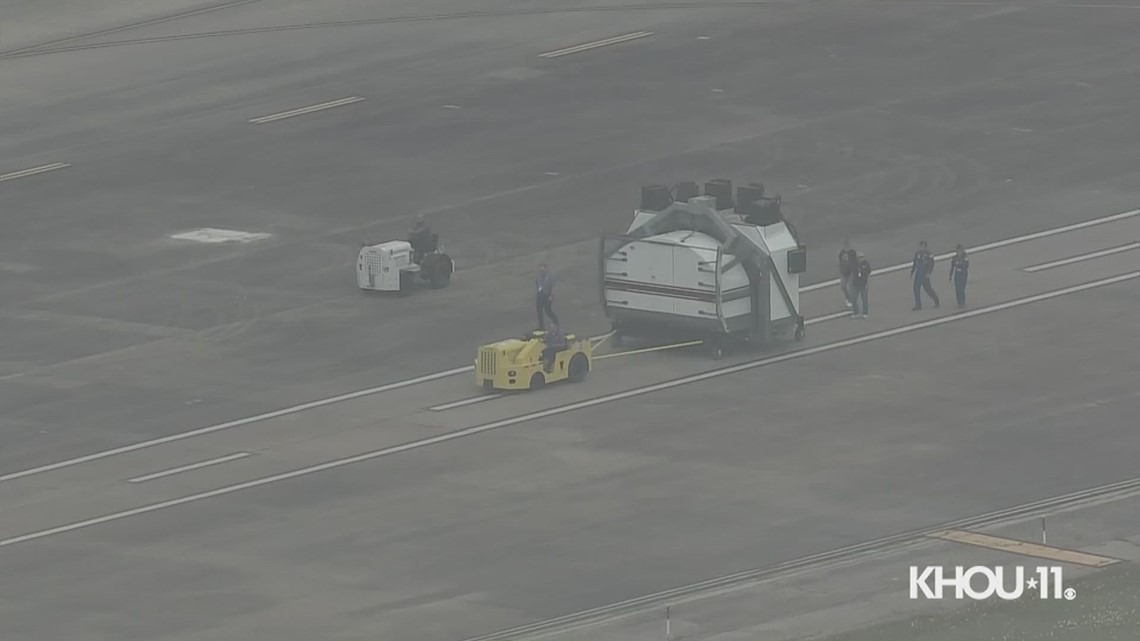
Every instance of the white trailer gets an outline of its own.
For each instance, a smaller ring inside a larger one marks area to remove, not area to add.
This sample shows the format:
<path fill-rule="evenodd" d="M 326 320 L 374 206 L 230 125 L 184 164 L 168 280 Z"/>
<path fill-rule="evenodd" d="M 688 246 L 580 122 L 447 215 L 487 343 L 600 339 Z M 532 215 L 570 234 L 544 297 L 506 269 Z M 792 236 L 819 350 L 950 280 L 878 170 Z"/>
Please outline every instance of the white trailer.
<path fill-rule="evenodd" d="M 770 337 L 791 331 L 797 340 L 802 340 L 805 333 L 799 298 L 799 276 L 806 268 L 806 248 L 798 241 L 794 229 L 778 214 L 779 199 L 763 198 L 760 185 L 741 188 L 744 202 L 734 208 L 724 192 L 731 194 L 731 182 L 715 181 L 706 184 L 706 195 L 690 197 L 687 202 L 676 202 L 656 188 L 643 189 L 643 202 L 626 234 L 602 238 L 599 264 L 602 303 L 619 343 L 624 337 L 657 335 L 692 336 L 704 339 L 714 357 L 720 357 L 729 338 L 736 337 L 764 345 Z"/>
<path fill-rule="evenodd" d="M 364 291 L 382 291 L 407 293 L 419 285 L 427 284 L 434 288 L 444 288 L 450 283 L 455 265 L 453 260 L 438 246 L 438 237 L 433 235 L 431 250 L 416 262 L 411 242 L 397 240 L 363 246 L 358 254 L 357 271 L 358 286 Z"/>

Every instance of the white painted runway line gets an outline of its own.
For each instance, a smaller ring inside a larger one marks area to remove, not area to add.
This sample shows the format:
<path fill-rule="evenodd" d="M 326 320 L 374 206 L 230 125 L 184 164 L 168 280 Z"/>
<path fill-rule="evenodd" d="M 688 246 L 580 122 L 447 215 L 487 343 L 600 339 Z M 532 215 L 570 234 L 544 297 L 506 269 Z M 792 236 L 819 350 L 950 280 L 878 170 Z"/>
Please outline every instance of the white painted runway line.
<path fill-rule="evenodd" d="M 251 454 L 243 452 L 233 454 L 195 463 L 130 479 L 127 481 L 131 483 L 140 483 L 177 474 L 244 458 L 251 456 Z"/>
<path fill-rule="evenodd" d="M 1100 225 L 1119 221 L 1140 215 L 1140 209 L 1137 209 L 1108 216 L 1024 235 L 990 243 L 967 249 L 967 253 L 977 253 L 999 248 Z M 800 288 L 800 292 L 809 292 L 839 285 L 839 279 L 835 279 Z M 911 263 L 907 262 L 872 271 L 872 277 L 910 268 Z M 935 256 L 935 260 L 945 260 L 953 257 L 954 251 Z"/>
<path fill-rule="evenodd" d="M 1042 301 L 1140 278 L 1138 271 L 1027 297 L 975 310 L 954 314 L 802 350 L 765 358 L 647 386 L 496 421 L 396 446 L 386 448 L 204 492 L 1 540 L 0 547 L 8 546 L 107 523 L 262 486 L 459 439 L 526 422 L 537 420 L 749 370 L 844 348 L 1019 307 Z"/>
<path fill-rule="evenodd" d="M 306 411 L 354 399 L 433 381 L 473 370 L 473 366 L 467 366 L 423 376 L 298 405 L 237 420 L 128 445 L 13 473 L 0 476 L 0 482 L 7 481 L 94 461 L 163 444 L 182 440 Z"/>
<path fill-rule="evenodd" d="M 492 400 L 504 396 L 501 394 L 487 394 L 479 396 L 465 399 L 431 407 L 428 409 L 432 411 L 444 411 L 456 408 Z"/>
<path fill-rule="evenodd" d="M 470 365 L 329 398 L 314 401 L 262 414 L 112 449 L 0 476 L 2 482 L 73 466 L 171 442 L 208 434 L 355 399 L 470 372 L 474 366 Z M 1140 215 L 1140 209 L 1104 217 L 995 242 L 970 249 L 971 252 L 978 252 L 1121 220 Z M 838 279 L 801 288 L 801 292 L 813 291 L 838 284 Z M 910 262 L 874 271 L 872 276 L 908 268 Z M 805 323 L 810 324 L 831 318 L 824 317 L 820 319 L 811 319 Z M 609 339 L 611 332 L 591 339 Z M 838 318 L 848 313 L 835 313 L 831 317 Z M 952 254 L 944 254 L 939 259 L 948 258 Z"/>
<path fill-rule="evenodd" d="M 676 587 L 619 601 L 470 638 L 464 641 L 514 641 L 525 639 L 529 641 L 567 634 L 635 616 L 670 605 L 674 607 L 718 596 L 735 593 L 742 589 L 799 576 L 807 572 L 828 571 L 890 556 L 894 557 L 914 543 L 918 543 L 935 531 L 932 527 L 901 532 L 813 554 L 773 565 L 734 572 Z M 1040 515 L 1072 511 L 1129 499 L 1140 494 L 1140 479 L 1134 478 L 974 515 L 937 526 L 938 530 L 957 529 L 976 531 L 980 529 L 1014 525 L 1037 519 Z"/>
<path fill-rule="evenodd" d="M 843 312 L 838 312 L 805 320 L 804 324 L 806 326 L 846 317 L 850 317 L 852 313 L 851 309 Z"/>
<path fill-rule="evenodd" d="M 654 35 L 653 32 L 641 31 L 627 34 L 565 48 L 540 54 L 539 57 L 550 58 L 554 58 L 621 43 L 630 41 Z"/>
<path fill-rule="evenodd" d="M 4 174 L 0 174 L 0 182 L 2 182 L 40 174 L 60 169 L 66 168 L 72 165 L 64 163 L 53 163 L 46 165 L 40 166 Z"/>
<path fill-rule="evenodd" d="M 702 339 L 677 343 L 624 351 L 614 352 L 595 356 L 594 361 L 610 358 L 677 349 L 702 344 Z M 494 394 L 472 397 L 441 405 L 430 407 L 430 411 L 444 411 L 503 397 L 503 394 Z M 845 311 L 805 320 L 805 326 L 845 317 L 851 317 L 851 311 Z M 601 341 L 593 347 L 595 348 L 611 336 L 613 332 L 602 337 Z"/>
<path fill-rule="evenodd" d="M 1135 242 L 1129 244 L 1106 249 L 1090 253 L 1028 267 L 1022 270 L 1031 273 L 1080 262 L 1094 259 L 1140 248 L 1140 242 Z"/>
<path fill-rule="evenodd" d="M 334 108 L 356 103 L 363 101 L 365 98 L 353 96 L 315 105 L 260 117 L 249 120 L 250 123 L 257 124 L 263 124 L 289 118 Z"/>

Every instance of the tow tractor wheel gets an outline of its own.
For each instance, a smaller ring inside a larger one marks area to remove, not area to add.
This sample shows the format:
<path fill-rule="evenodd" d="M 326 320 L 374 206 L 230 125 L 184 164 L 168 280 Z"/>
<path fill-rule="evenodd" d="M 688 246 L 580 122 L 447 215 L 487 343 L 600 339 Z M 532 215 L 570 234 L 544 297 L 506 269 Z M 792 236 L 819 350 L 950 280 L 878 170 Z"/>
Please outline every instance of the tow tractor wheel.
<path fill-rule="evenodd" d="M 452 262 L 449 256 L 445 254 L 436 254 L 436 255 L 425 257 L 426 268 L 430 270 L 429 280 L 432 288 L 439 289 L 446 287 L 450 282 L 452 271 Z"/>
<path fill-rule="evenodd" d="M 537 372 L 532 375 L 530 383 L 530 390 L 536 390 L 540 389 L 545 386 L 546 380 L 544 374 L 541 372 Z"/>
<path fill-rule="evenodd" d="M 576 383 L 582 382 L 586 377 L 588 372 L 588 364 L 584 354 L 579 353 L 574 355 L 570 361 L 568 371 L 568 377 L 571 383 Z"/>

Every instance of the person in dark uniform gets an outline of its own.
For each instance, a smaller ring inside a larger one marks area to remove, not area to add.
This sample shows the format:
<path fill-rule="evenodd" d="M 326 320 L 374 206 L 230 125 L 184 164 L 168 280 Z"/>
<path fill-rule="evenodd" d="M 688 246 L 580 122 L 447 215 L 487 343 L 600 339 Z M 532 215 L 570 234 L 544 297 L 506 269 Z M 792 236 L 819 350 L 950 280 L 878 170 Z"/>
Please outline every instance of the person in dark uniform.
<path fill-rule="evenodd" d="M 931 277 L 934 267 L 934 258 L 928 249 L 926 241 L 921 241 L 919 250 L 915 253 L 912 265 L 911 274 L 913 281 L 913 289 L 915 304 L 913 311 L 917 311 L 922 309 L 921 291 L 925 290 L 933 301 L 935 309 L 940 306 L 939 297 L 932 287 L 931 282 Z"/>
<path fill-rule="evenodd" d="M 956 247 L 956 253 L 951 262 L 950 269 L 949 280 L 953 279 L 957 299 L 957 303 L 959 308 L 965 307 L 966 303 L 965 291 L 968 278 L 969 260 L 966 251 L 962 245 L 958 244 Z"/>
<path fill-rule="evenodd" d="M 851 285 L 852 278 L 857 266 L 857 254 L 850 246 L 849 241 L 845 240 L 843 244 L 843 248 L 839 254 L 840 287 L 844 295 L 845 303 L 848 308 L 852 308 L 856 294 Z"/>
<path fill-rule="evenodd" d="M 417 216 L 416 223 L 414 227 L 409 234 L 409 242 L 412 247 L 412 259 L 415 264 L 420 264 L 424 256 L 428 253 L 432 238 L 432 232 L 422 216 Z"/>
<path fill-rule="evenodd" d="M 536 291 L 536 308 L 538 319 L 539 330 L 543 330 L 545 326 L 545 316 L 549 316 L 555 326 L 559 324 L 558 318 L 552 308 L 552 296 L 555 280 L 553 276 L 548 270 L 546 264 L 541 264 L 539 268 L 539 274 L 535 281 Z"/>
<path fill-rule="evenodd" d="M 871 273 L 871 266 L 861 251 L 857 256 L 857 260 L 852 277 L 851 286 L 851 296 L 853 304 L 853 318 L 867 318 L 869 310 L 868 294 L 869 280 Z M 860 308 L 859 302 L 861 298 L 862 304 Z"/>
<path fill-rule="evenodd" d="M 552 371 L 557 353 L 567 347 L 568 343 L 564 334 L 555 322 L 550 332 L 544 334 L 543 339 L 545 346 L 542 353 L 544 368 L 544 372 L 549 373 Z"/>

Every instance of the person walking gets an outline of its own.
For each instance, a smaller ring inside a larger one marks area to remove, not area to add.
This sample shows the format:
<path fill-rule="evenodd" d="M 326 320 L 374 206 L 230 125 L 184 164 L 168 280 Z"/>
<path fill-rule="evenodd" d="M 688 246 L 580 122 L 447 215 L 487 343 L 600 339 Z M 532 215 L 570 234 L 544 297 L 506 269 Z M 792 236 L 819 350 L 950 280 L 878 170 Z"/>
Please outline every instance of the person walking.
<path fill-rule="evenodd" d="M 922 303 L 921 294 L 923 290 L 930 296 L 936 309 L 940 306 L 939 297 L 932 287 L 931 282 L 935 259 L 928 249 L 927 243 L 924 239 L 920 244 L 920 248 L 916 252 L 912 263 L 911 274 L 913 281 L 913 291 L 915 304 L 913 311 L 922 310 Z"/>
<path fill-rule="evenodd" d="M 969 260 L 966 251 L 962 245 L 958 244 L 956 247 L 956 253 L 951 262 L 950 268 L 950 272 L 948 280 L 953 280 L 954 284 L 958 307 L 963 308 L 966 304 L 966 296 L 965 294 L 969 268 Z"/>
<path fill-rule="evenodd" d="M 559 320 L 552 308 L 552 295 L 555 282 L 553 275 L 549 272 L 546 264 L 539 265 L 539 274 L 535 281 L 536 291 L 536 308 L 538 319 L 538 326 L 540 331 L 544 330 L 545 326 L 545 316 L 549 316 L 555 326 L 559 325 Z"/>
<path fill-rule="evenodd" d="M 871 267 L 864 254 L 860 252 L 857 256 L 857 260 L 851 280 L 851 297 L 853 305 L 853 312 L 852 317 L 866 319 L 869 311 L 868 292 Z M 860 299 L 863 304 L 860 306 Z"/>
<path fill-rule="evenodd" d="M 844 296 L 844 300 L 847 308 L 852 308 L 854 303 L 854 293 L 851 287 L 852 276 L 857 266 L 857 253 L 851 248 L 848 240 L 844 240 L 842 249 L 839 254 L 839 262 L 840 286 Z"/>

